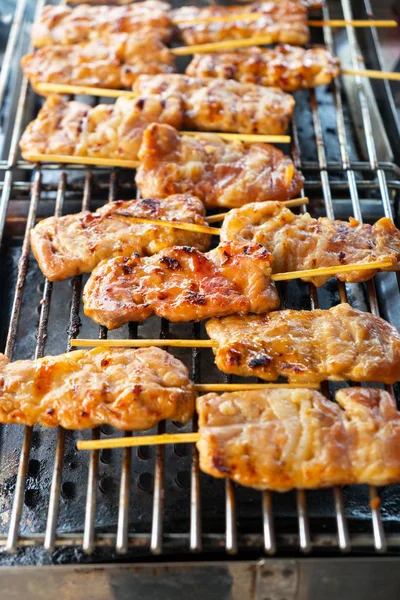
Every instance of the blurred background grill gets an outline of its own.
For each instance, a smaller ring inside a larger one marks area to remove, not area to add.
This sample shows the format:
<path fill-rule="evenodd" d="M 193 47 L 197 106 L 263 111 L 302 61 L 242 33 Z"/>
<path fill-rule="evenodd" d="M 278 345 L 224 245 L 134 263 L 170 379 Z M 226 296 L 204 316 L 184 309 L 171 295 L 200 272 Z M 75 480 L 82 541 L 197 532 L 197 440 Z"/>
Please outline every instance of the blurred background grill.
<path fill-rule="evenodd" d="M 197 451 L 190 445 L 79 453 L 74 448 L 78 437 L 106 437 L 120 435 L 108 425 L 89 433 L 1 426 L 0 439 L 0 564 L 72 563 L 136 557 L 188 558 L 190 549 L 202 558 L 227 559 L 227 553 L 242 558 L 257 558 L 265 553 L 294 557 L 311 550 L 316 556 L 339 555 L 341 551 L 352 551 L 355 555 L 396 554 L 400 549 L 400 486 L 391 486 L 380 491 L 362 486 L 283 494 L 264 494 L 199 474 Z M 37 113 L 42 101 L 29 87 L 18 68 L 20 57 L 28 51 L 30 27 L 37 8 L 21 0 L 14 6 L 4 5 L 1 39 L 5 49 L 0 80 L 1 124 L 0 199 L 1 271 L 0 303 L 1 309 L 0 338 L 1 350 L 14 360 L 61 353 L 69 349 L 72 337 L 108 337 L 107 329 L 98 327 L 82 314 L 81 293 L 86 277 L 53 283 L 45 281 L 29 249 L 29 230 L 40 218 L 96 208 L 108 201 L 135 198 L 134 171 L 28 164 L 21 160 L 17 144 L 24 127 Z M 370 223 L 385 215 L 397 220 L 400 182 L 400 143 L 398 113 L 393 97 L 400 85 L 348 76 L 315 90 L 295 93 L 296 108 L 292 131 L 292 154 L 306 178 L 304 194 L 311 198 L 309 210 L 313 216 L 360 219 Z M 353 306 L 379 314 L 400 327 L 399 280 L 395 273 L 383 273 L 369 283 L 344 286 L 333 280 L 319 290 L 295 281 L 280 287 L 282 306 L 290 308 L 327 308 L 347 298 Z M 383 31 L 383 55 L 375 28 L 356 30 L 349 26 L 344 30 L 312 29 L 313 43 L 324 43 L 350 68 L 382 68 L 394 68 L 398 60 L 398 33 Z M 203 324 L 172 324 L 154 317 L 138 327 L 135 323 L 110 333 L 110 337 L 205 337 Z M 214 365 L 211 349 L 172 350 L 187 365 L 195 382 L 225 381 Z M 391 17 L 382 4 L 374 14 L 368 0 L 328 2 L 323 11 L 323 18 Z M 196 423 L 182 427 L 170 422 L 159 426 L 158 431 L 190 431 Z"/>

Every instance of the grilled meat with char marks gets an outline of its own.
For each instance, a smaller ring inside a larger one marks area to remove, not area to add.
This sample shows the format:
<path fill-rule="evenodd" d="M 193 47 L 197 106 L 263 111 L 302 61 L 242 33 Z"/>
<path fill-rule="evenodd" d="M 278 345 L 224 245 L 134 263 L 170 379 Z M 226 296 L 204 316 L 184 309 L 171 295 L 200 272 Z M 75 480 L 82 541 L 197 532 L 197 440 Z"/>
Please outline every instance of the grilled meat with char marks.
<path fill-rule="evenodd" d="M 299 171 L 295 169 L 292 160 L 275 147 L 267 144 L 245 144 L 239 141 L 227 142 L 213 134 L 203 134 L 193 137 L 181 135 L 173 128 L 165 125 L 152 124 L 145 130 L 141 147 L 139 152 L 140 164 L 136 174 L 136 183 L 143 195 L 148 196 L 164 197 L 172 193 L 193 193 L 203 201 L 208 209 L 218 206 L 231 208 L 241 206 L 249 202 L 271 200 L 285 200 L 299 196 L 303 185 L 303 179 Z"/>
<path fill-rule="evenodd" d="M 175 247 L 148 258 L 140 258 L 134 255 L 130 258 L 122 257 L 100 263 L 93 272 L 84 289 L 84 312 L 97 323 L 113 329 L 131 321 L 142 321 L 154 314 L 174 322 L 206 319 L 212 316 L 254 312 L 259 313 L 279 307 L 279 299 L 274 285 L 269 278 L 270 272 L 270 255 L 259 244 L 236 244 L 228 242 L 204 255 L 192 247 Z"/>
<path fill-rule="evenodd" d="M 262 48 L 256 47 L 239 49 L 228 52 L 219 52 L 195 55 L 186 70 L 186 74 L 195 77 L 213 77 L 229 79 L 233 79 L 242 83 L 250 83 L 265 86 L 275 86 L 287 92 L 294 92 L 301 89 L 307 89 L 329 83 L 340 74 L 340 62 L 324 46 L 316 46 L 306 49 L 294 46 L 281 45 L 274 48 Z"/>
<path fill-rule="evenodd" d="M 238 19 L 233 21 L 192 23 L 177 22 L 177 26 L 181 37 L 186 45 L 191 45 L 218 42 L 223 40 L 240 39 L 261 36 L 265 39 L 264 43 L 286 43 L 296 45 L 305 45 L 309 40 L 309 30 L 307 26 L 307 9 L 299 2 L 288 0 L 282 0 L 278 2 L 263 2 L 240 5 L 222 6 L 215 5 L 206 7 L 186 6 L 172 11 L 172 18 L 177 21 L 204 18 L 238 15 Z M 249 12 L 262 13 L 262 17 L 255 20 L 240 20 L 240 13 L 251 13 Z"/>
<path fill-rule="evenodd" d="M 86 429 L 106 424 L 125 430 L 140 430 L 154 427 L 160 420 L 169 419 L 185 423 L 193 416 L 196 392 L 193 383 L 189 380 L 187 368 L 177 359 L 161 349 L 152 347 L 136 349 L 96 349 L 89 351 L 76 351 L 56 356 L 50 356 L 36 360 L 22 360 L 10 363 L 4 355 L 0 355 L 0 422 L 5 424 L 40 425 L 48 427 L 61 426 L 68 429 Z"/>
<path fill-rule="evenodd" d="M 37 89 L 37 83 L 52 83 L 110 88 L 130 88 L 139 74 L 149 74 L 172 73 L 176 71 L 174 56 L 157 35 L 151 32 L 139 32 L 133 35 L 121 33 L 109 35 L 86 42 L 66 46 L 60 45 L 47 45 L 30 54 L 23 57 L 21 64 L 24 72 L 37 92 L 46 95 Z"/>
<path fill-rule="evenodd" d="M 266 489 L 283 492 L 293 488 L 310 489 L 355 483 L 359 484 L 386 485 L 400 481 L 400 414 L 396 409 L 395 399 L 387 392 L 379 389 L 353 387 L 336 392 L 337 404 L 330 401 L 317 391 L 298 389 L 266 390 L 203 395 L 197 399 L 200 439 L 197 445 L 200 455 L 200 469 L 216 478 L 232 478 L 237 483 L 259 489 Z"/>
<path fill-rule="evenodd" d="M 191 245 L 202 251 L 208 250 L 212 237 L 202 233 L 196 233 L 149 224 L 132 222 L 131 217 L 200 224 L 207 227 L 204 217 L 205 212 L 203 204 L 196 197 L 185 195 L 174 195 L 162 200 L 149 198 L 126 201 L 117 201 L 106 204 L 94 212 L 87 211 L 61 217 L 50 217 L 42 221 L 31 230 L 31 247 L 42 272 L 51 282 L 92 271 L 100 261 L 118 256 L 128 256 L 134 253 L 144 256 L 152 255 L 164 249 L 177 245 Z"/>
<path fill-rule="evenodd" d="M 261 243 L 274 257 L 273 272 L 278 273 L 325 267 L 338 266 L 337 278 L 346 282 L 362 282 L 372 278 L 377 270 L 357 271 L 340 274 L 340 266 L 352 263 L 367 263 L 375 261 L 392 261 L 393 265 L 384 270 L 393 271 L 400 269 L 400 232 L 389 218 L 382 218 L 373 225 L 360 223 L 352 217 L 349 221 L 333 221 L 327 218 L 312 218 L 308 213 L 296 215 L 279 203 L 266 202 L 249 204 L 237 210 L 231 211 L 224 221 L 221 230 L 221 240 L 228 241 Z M 323 285 L 331 276 L 323 277 L 304 277 L 303 281 L 309 281 L 318 286 Z"/>
<path fill-rule="evenodd" d="M 218 344 L 214 350 L 216 363 L 219 369 L 228 374 L 254 376 L 273 381 L 280 376 L 287 377 L 290 383 L 302 382 L 311 383 L 326 380 L 338 381 L 349 380 L 360 382 L 377 382 L 393 384 L 400 378 L 400 335 L 397 329 L 379 317 L 354 309 L 348 304 L 344 303 L 327 310 L 298 311 L 288 310 L 273 312 L 267 315 L 233 316 L 208 321 L 206 328 L 208 335 Z"/>
<path fill-rule="evenodd" d="M 180 74 L 150 76 L 141 74 L 135 81 L 133 89 L 142 95 L 159 95 L 165 99 L 180 97 L 184 105 L 184 128 L 205 131 L 216 131 L 255 134 L 285 134 L 293 114 L 295 102 L 292 96 L 277 88 L 266 88 L 252 84 L 246 84 L 231 80 L 211 78 L 190 77 Z"/>
<path fill-rule="evenodd" d="M 166 43 L 170 40 L 174 31 L 174 27 L 168 12 L 169 5 L 155 0 L 148 0 L 144 2 L 135 3 L 125 6 L 91 6 L 87 4 L 82 4 L 74 8 L 62 5 L 51 5 L 45 6 L 38 21 L 32 26 L 32 42 L 34 47 L 40 47 L 50 45 L 69 45 L 85 42 L 112 34 L 126 33 L 131 34 L 146 32 L 155 33 Z"/>
<path fill-rule="evenodd" d="M 29 124 L 20 141 L 22 153 L 58 154 L 72 156 L 83 156 L 114 159 L 136 160 L 141 143 L 143 132 L 150 123 L 161 122 L 180 128 L 182 123 L 182 105 L 179 97 L 164 100 L 155 96 L 132 99 L 121 97 L 116 100 L 115 104 L 102 104 L 92 107 L 84 103 L 74 101 L 68 102 L 60 96 L 51 95 L 47 99 L 36 119 Z"/>

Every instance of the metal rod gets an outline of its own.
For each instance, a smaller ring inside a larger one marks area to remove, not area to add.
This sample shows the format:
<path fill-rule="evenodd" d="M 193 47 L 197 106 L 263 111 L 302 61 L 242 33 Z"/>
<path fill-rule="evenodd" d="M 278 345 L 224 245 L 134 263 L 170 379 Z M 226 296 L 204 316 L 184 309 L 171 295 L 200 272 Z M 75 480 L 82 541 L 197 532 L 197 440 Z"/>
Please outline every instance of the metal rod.
<path fill-rule="evenodd" d="M 194 552 L 200 552 L 202 548 L 201 506 L 200 485 L 199 458 L 197 447 L 194 443 L 192 446 L 190 501 L 190 550 Z M 201 349 L 197 348 L 193 348 L 191 352 L 192 363 L 191 366 L 191 378 L 195 383 L 199 383 L 201 379 L 200 367 L 201 363 Z M 200 338 L 200 327 L 199 323 L 194 323 L 192 328 L 193 336 L 195 340 Z M 195 414 L 192 420 L 192 431 L 197 431 L 197 415 Z"/>
<path fill-rule="evenodd" d="M 264 548 L 265 552 L 271 555 L 276 553 L 276 543 L 274 527 L 273 509 L 272 500 L 272 494 L 268 491 L 264 491 L 262 494 L 262 504 L 263 526 L 264 544 Z"/>
<path fill-rule="evenodd" d="M 236 502 L 233 482 L 229 479 L 225 479 L 225 494 L 226 498 L 225 509 L 226 531 L 226 538 L 225 545 L 226 551 L 230 554 L 236 554 L 238 550 L 237 535 L 236 512 Z"/>

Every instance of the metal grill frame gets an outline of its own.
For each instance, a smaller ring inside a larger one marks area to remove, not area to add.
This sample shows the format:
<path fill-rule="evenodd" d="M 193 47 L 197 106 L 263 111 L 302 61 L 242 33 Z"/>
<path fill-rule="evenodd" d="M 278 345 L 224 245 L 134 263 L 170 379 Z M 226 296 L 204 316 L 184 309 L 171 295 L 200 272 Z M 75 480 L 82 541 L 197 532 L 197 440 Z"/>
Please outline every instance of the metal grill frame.
<path fill-rule="evenodd" d="M 189 530 L 187 534 L 163 534 L 164 486 L 164 446 L 157 447 L 155 463 L 152 528 L 147 534 L 131 533 L 129 527 L 130 478 L 132 462 L 131 448 L 124 448 L 120 481 L 117 533 L 101 533 L 95 531 L 99 456 L 98 451 L 91 451 L 87 478 L 86 511 L 82 534 L 60 534 L 57 530 L 64 454 L 65 430 L 58 429 L 45 533 L 21 537 L 19 532 L 33 428 L 25 427 L 8 533 L 0 537 L 0 546 L 13 553 L 21 547 L 43 546 L 46 551 L 52 552 L 59 547 L 82 547 L 84 552 L 89 554 L 100 548 L 110 548 L 122 555 L 135 547 L 159 556 L 165 551 L 176 552 L 214 550 L 234 555 L 245 549 L 263 550 L 268 554 L 274 554 L 283 547 L 306 553 L 314 549 L 328 548 L 332 551 L 373 550 L 384 554 L 389 546 L 400 551 L 400 533 L 385 533 L 379 508 L 378 491 L 371 486 L 369 490 L 373 536 L 363 533 L 349 534 L 342 493 L 339 487 L 333 489 L 337 528 L 337 536 L 318 532 L 311 537 L 306 492 L 297 490 L 298 535 L 286 534 L 275 536 L 272 495 L 269 491 L 261 494 L 262 518 L 259 534 L 237 534 L 235 487 L 229 479 L 225 483 L 225 535 L 202 533 L 198 452 L 193 444 L 192 450 Z M 350 161 L 347 145 L 347 136 L 342 102 L 343 88 L 341 78 L 336 79 L 332 85 L 341 157 L 341 162 L 327 162 L 315 91 L 311 91 L 310 95 L 318 162 L 301 161 L 297 127 L 294 122 L 292 153 L 297 166 L 314 174 L 307 182 L 308 189 L 321 190 L 326 214 L 331 219 L 335 218 L 335 204 L 331 195 L 337 191 L 349 190 L 354 217 L 363 220 L 359 191 L 377 190 L 381 196 L 384 216 L 394 218 L 393 201 L 396 211 L 400 186 L 400 167 L 390 162 L 379 162 L 373 134 L 371 116 L 363 79 L 356 77 L 355 81 L 368 156 L 368 161 Z M 61 216 L 68 184 L 68 172 L 85 169 L 86 175 L 82 194 L 82 211 L 90 207 L 93 178 L 105 169 L 77 167 L 61 168 L 57 165 L 38 166 L 26 163 L 19 158 L 18 145 L 28 100 L 28 81 L 23 79 L 8 156 L 0 162 L 1 188 L 0 211 L 0 238 L 4 233 L 7 213 L 13 190 L 27 192 L 31 186 L 29 210 L 19 263 L 14 301 L 5 349 L 5 354 L 12 360 L 30 254 L 29 231 L 35 223 L 38 206 L 42 192 L 42 170 L 60 170 L 54 214 Z M 18 37 L 25 16 L 27 0 L 18 0 L 0 77 L 0 107 L 5 97 L 11 70 L 11 60 L 18 44 Z M 384 92 L 383 115 L 390 124 L 390 138 L 396 142 L 392 149 L 396 160 L 400 161 L 400 145 L 399 128 L 389 82 L 377 82 L 380 92 Z M 53 283 L 45 281 L 35 352 L 35 359 L 44 355 Z M 71 350 L 71 341 L 78 333 L 77 323 L 82 287 L 82 276 L 73 278 L 67 350 Z M 350 0 L 340 0 L 344 19 L 373 16 L 369 0 L 357 1 L 355 8 L 357 14 L 353 15 Z M 365 67 L 354 28 L 348 26 L 346 30 L 353 69 Z M 381 62 L 377 31 L 373 28 L 366 33 L 372 43 L 369 59 L 374 61 L 367 67 L 380 68 Z M 118 170 L 109 170 L 108 201 L 118 199 Z M 199 381 L 200 348 L 191 350 L 191 375 L 195 383 Z M 380 314 L 374 282 L 368 282 L 368 296 L 371 312 Z M 325 27 L 322 34 L 328 50 L 335 51 L 331 28 Z M 27 170 L 32 171 L 32 184 L 16 179 L 17 174 Z M 310 286 L 311 307 L 315 309 L 318 305 L 316 289 Z M 168 338 L 169 323 L 162 319 L 160 337 Z M 340 299 L 346 301 L 345 284 L 338 283 Z M 339 171 L 345 175 L 345 179 L 331 179 L 330 174 Z M 200 337 L 199 325 L 193 324 L 193 339 Z M 137 325 L 131 324 L 129 334 L 133 339 L 137 334 Z M 330 19 L 329 4 L 323 8 L 323 19 Z M 107 337 L 107 329 L 99 328 L 99 338 Z M 45 0 L 39 0 L 36 15 L 42 10 Z M 356 171 L 366 174 L 362 181 L 357 180 Z M 99 430 L 93 430 L 92 439 L 99 438 Z M 166 429 L 162 422 L 158 428 L 160 434 Z M 197 426 L 195 417 L 192 426 L 195 431 Z"/>

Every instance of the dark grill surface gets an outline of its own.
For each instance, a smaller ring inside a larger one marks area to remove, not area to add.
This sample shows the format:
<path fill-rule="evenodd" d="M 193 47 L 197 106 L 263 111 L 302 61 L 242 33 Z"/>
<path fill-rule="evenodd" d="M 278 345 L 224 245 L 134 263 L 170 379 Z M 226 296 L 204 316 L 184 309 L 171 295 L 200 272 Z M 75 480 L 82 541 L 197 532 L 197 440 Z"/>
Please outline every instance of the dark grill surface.
<path fill-rule="evenodd" d="M 356 553 L 393 552 L 400 551 L 400 487 L 393 486 L 380 490 L 359 486 L 317 491 L 280 494 L 259 493 L 199 474 L 196 450 L 190 445 L 80 453 L 74 449 L 77 438 L 120 436 L 109 426 L 89 433 L 1 426 L 0 435 L 0 560 L 7 563 L 117 559 L 122 552 L 128 556 L 172 555 L 188 558 L 190 550 L 221 557 L 227 553 L 243 556 L 265 552 L 292 555 L 312 550 L 316 554 L 336 554 L 345 549 Z M 108 201 L 135 197 L 134 172 L 81 167 L 33 166 L 21 160 L 17 145 L 24 126 L 36 115 L 42 100 L 32 92 L 18 69 L 19 58 L 29 48 L 29 29 L 33 16 L 25 0 L 19 0 L 9 36 L 0 84 L 2 129 L 0 232 L 2 236 L 0 301 L 1 305 L 0 341 L 2 350 L 13 360 L 66 352 L 73 337 L 104 338 L 109 334 L 83 315 L 81 304 L 82 276 L 53 284 L 45 281 L 29 251 L 29 230 L 40 218 L 95 208 Z M 305 193 L 311 200 L 309 211 L 315 216 L 346 219 L 351 215 L 371 223 L 384 215 L 395 218 L 398 211 L 400 137 L 390 87 L 387 82 L 348 78 L 310 92 L 296 92 L 296 115 L 292 130 L 293 156 L 306 177 Z M 282 306 L 293 308 L 329 307 L 347 298 L 354 307 L 373 311 L 400 327 L 399 284 L 395 274 L 386 272 L 367 284 L 344 286 L 333 280 L 318 291 L 296 281 L 280 287 Z M 380 68 L 380 56 L 375 29 L 356 31 L 350 27 L 338 31 L 313 29 L 313 42 L 322 42 L 337 53 L 348 67 Z M 207 337 L 201 324 L 173 324 L 153 318 L 138 327 L 134 324 L 110 333 L 110 337 L 176 338 Z M 187 364 L 196 383 L 226 381 L 215 367 L 210 349 L 172 351 Z M 371 13 L 369 2 L 343 0 L 324 8 L 324 18 L 367 18 Z M 182 427 L 170 422 L 159 426 L 158 432 L 190 431 L 195 423 Z"/>

